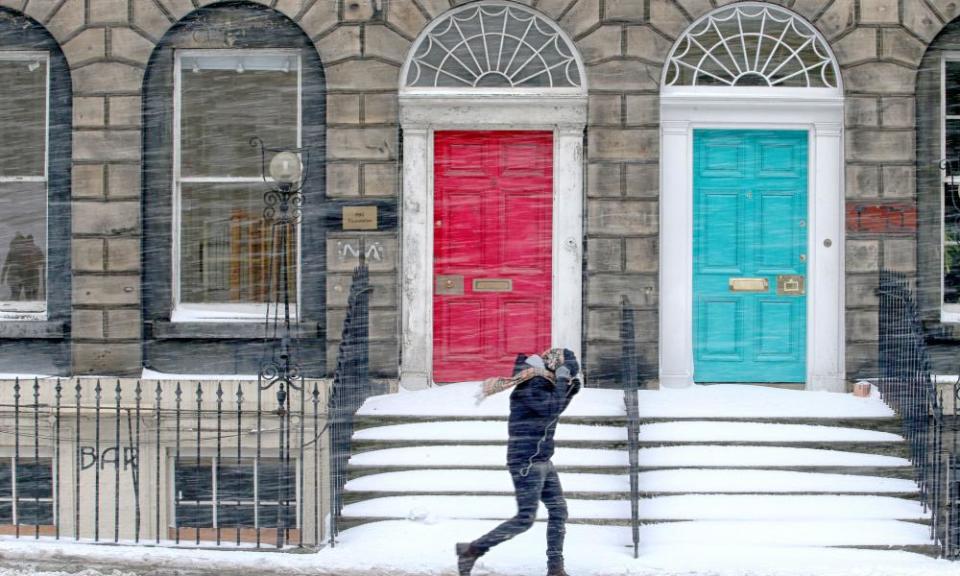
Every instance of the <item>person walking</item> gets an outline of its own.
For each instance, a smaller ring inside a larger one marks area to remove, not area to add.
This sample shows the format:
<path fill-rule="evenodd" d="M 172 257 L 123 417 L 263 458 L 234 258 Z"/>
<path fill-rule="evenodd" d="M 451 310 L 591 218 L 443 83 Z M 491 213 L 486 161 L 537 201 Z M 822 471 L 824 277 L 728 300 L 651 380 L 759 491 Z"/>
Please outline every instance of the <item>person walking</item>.
<path fill-rule="evenodd" d="M 547 533 L 547 576 L 568 576 L 564 568 L 563 549 L 567 508 L 559 478 L 551 459 L 554 452 L 554 435 L 560 416 L 580 389 L 579 366 L 573 351 L 557 348 L 530 357 L 518 355 L 512 378 L 492 378 L 485 380 L 477 397 L 481 399 L 512 388 L 508 429 L 507 466 L 513 482 L 517 504 L 517 514 L 485 535 L 470 543 L 457 543 L 456 548 L 460 576 L 469 576 L 477 560 L 495 546 L 531 528 L 535 522 L 539 501 L 543 502 L 548 512 Z"/>

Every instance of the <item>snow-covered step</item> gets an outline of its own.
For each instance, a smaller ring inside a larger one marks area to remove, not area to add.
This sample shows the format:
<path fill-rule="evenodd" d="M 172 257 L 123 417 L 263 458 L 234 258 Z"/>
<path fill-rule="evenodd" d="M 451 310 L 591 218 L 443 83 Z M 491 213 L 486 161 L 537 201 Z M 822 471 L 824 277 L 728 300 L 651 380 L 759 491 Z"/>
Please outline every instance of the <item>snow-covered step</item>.
<path fill-rule="evenodd" d="M 881 494 L 913 495 L 919 491 L 916 483 L 911 480 L 887 477 L 772 470 L 738 469 L 670 469 L 645 471 L 639 474 L 640 492 L 646 494 L 720 493 L 800 493 Z M 366 475 L 350 480 L 344 489 L 349 493 L 474 494 L 511 494 L 514 486 L 507 470 L 477 470 L 461 469 L 429 470 L 407 470 Z M 606 495 L 623 497 L 630 492 L 629 477 L 625 474 L 601 474 L 562 472 L 560 477 L 565 493 Z"/>
<path fill-rule="evenodd" d="M 640 442 L 691 443 L 716 442 L 787 443 L 902 443 L 904 438 L 898 434 L 867 429 L 821 425 L 718 421 L 677 421 L 641 424 L 639 435 Z M 507 425 L 501 420 L 463 420 L 408 423 L 372 427 L 355 431 L 354 441 L 389 442 L 443 442 L 447 443 L 466 442 L 507 442 Z M 621 426 L 560 423 L 555 434 L 558 442 L 626 442 L 626 428 Z"/>
<path fill-rule="evenodd" d="M 861 399 L 850 394 L 779 389 L 768 386 L 730 385 L 697 385 L 679 389 L 641 390 L 638 396 L 640 417 L 650 419 L 804 419 L 828 421 L 866 419 L 892 419 L 895 413 L 876 395 Z M 509 412 L 509 393 L 498 394 L 477 404 L 474 398 L 480 382 L 467 382 L 433 387 L 423 390 L 370 397 L 357 412 L 361 418 L 379 417 L 505 418 Z M 623 418 L 625 414 L 622 390 L 585 388 L 578 395 L 564 415 L 569 418 Z"/>
<path fill-rule="evenodd" d="M 425 390 L 375 396 L 367 399 L 357 413 L 357 417 L 442 417 L 449 418 L 506 417 L 509 413 L 509 393 L 503 393 L 495 395 L 478 404 L 475 397 L 481 382 L 466 382 L 432 387 Z M 584 388 L 565 412 L 567 418 L 622 418 L 625 414 L 622 390 Z"/>
<path fill-rule="evenodd" d="M 783 546 L 790 547 L 815 546 L 932 546 L 929 526 L 919 523 L 893 520 L 847 521 L 830 520 L 826 521 L 760 521 L 752 522 L 734 521 L 694 521 L 644 525 L 640 527 L 640 540 L 645 545 L 708 543 L 714 546 L 732 545 L 739 546 Z"/>
<path fill-rule="evenodd" d="M 639 501 L 639 516 L 642 521 L 707 520 L 821 521 L 884 520 L 926 521 L 930 516 L 918 501 L 879 496 L 840 496 L 828 495 L 806 496 L 754 495 L 679 495 L 649 498 Z M 466 519 L 507 519 L 516 513 L 516 500 L 509 496 L 461 496 L 407 495 L 375 498 L 346 505 L 343 512 L 344 516 L 353 518 Z M 597 500 L 567 499 L 570 520 L 601 521 L 629 520 L 631 516 L 630 503 L 626 500 Z M 542 503 L 537 514 L 540 519 L 548 517 Z"/>
<path fill-rule="evenodd" d="M 865 453 L 790 447 L 705 445 L 682 445 L 664 447 L 644 448 L 639 451 L 639 463 L 642 468 L 698 467 L 735 468 L 784 468 L 807 467 L 832 468 L 905 468 L 911 465 L 905 458 Z M 353 454 L 349 462 L 351 467 L 401 467 L 406 468 L 455 467 L 478 468 L 503 467 L 505 462 L 505 450 L 503 446 L 489 445 L 434 445 L 383 449 Z M 620 450 L 558 447 L 553 458 L 554 465 L 561 468 L 618 468 L 628 466 L 627 451 Z"/>

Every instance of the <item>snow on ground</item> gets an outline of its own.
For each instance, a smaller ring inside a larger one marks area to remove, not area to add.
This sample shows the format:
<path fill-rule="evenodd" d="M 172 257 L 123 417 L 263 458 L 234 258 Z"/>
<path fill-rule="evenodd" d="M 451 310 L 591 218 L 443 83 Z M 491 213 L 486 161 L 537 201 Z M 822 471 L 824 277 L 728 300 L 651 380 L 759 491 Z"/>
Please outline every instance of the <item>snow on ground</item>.
<path fill-rule="evenodd" d="M 894 413 L 881 399 L 876 391 L 868 398 L 855 397 L 851 394 L 783 389 L 761 386 L 737 385 L 697 385 L 679 389 L 641 390 L 638 395 L 640 417 L 671 418 L 703 418 L 707 417 L 746 418 L 870 418 L 893 417 Z"/>
<path fill-rule="evenodd" d="M 791 442 L 901 442 L 904 437 L 895 434 L 864 429 L 815 425 L 711 421 L 651 422 L 640 426 L 640 441 L 649 442 L 748 442 L 768 443 Z M 373 427 L 355 431 L 354 440 L 389 441 L 440 441 L 451 442 L 466 441 L 507 442 L 507 428 L 504 422 L 496 420 L 471 420 L 467 421 L 422 422 Z M 622 426 L 610 426 L 579 424 L 559 424 L 555 435 L 559 442 L 575 440 L 582 442 L 617 442 L 626 440 L 626 429 Z"/>
<path fill-rule="evenodd" d="M 641 390 L 639 396 L 640 416 L 646 418 L 870 418 L 892 417 L 894 413 L 875 393 L 867 398 L 855 397 L 851 394 L 794 390 L 744 385 L 696 385 L 681 389 Z M 417 391 L 402 390 L 398 393 L 372 397 L 365 402 L 358 414 L 365 416 L 402 416 L 505 417 L 509 411 L 509 392 L 500 393 L 477 404 L 475 398 L 480 382 L 467 382 L 433 387 Z M 604 417 L 625 415 L 622 391 L 588 388 L 582 390 L 564 414 L 568 417 Z"/>
<path fill-rule="evenodd" d="M 894 493 L 909 494 L 918 492 L 918 486 L 911 480 L 884 477 L 769 470 L 699 469 L 648 470 L 639 474 L 639 484 L 641 492 L 668 493 L 757 493 L 761 492 L 824 493 Z M 513 486 L 509 473 L 504 470 L 409 470 L 368 475 L 349 480 L 346 491 L 429 493 L 513 493 Z M 629 477 L 624 474 L 559 473 L 566 493 L 625 493 L 629 491 Z"/>
<path fill-rule="evenodd" d="M 916 500 L 876 496 L 803 495 L 799 496 L 765 495 L 711 495 L 664 496 L 642 499 L 639 503 L 640 520 L 768 520 L 785 521 L 923 520 L 930 516 Z M 516 513 L 516 500 L 511 496 L 460 496 L 415 495 L 372 498 L 344 506 L 344 517 L 356 518 L 461 519 L 508 519 Z M 585 500 L 567 498 L 569 518 L 581 520 L 627 520 L 632 516 L 628 500 Z M 547 512 L 541 503 L 538 518 L 546 519 Z"/>
<path fill-rule="evenodd" d="M 907 467 L 911 464 L 905 458 L 863 453 L 803 448 L 759 446 L 683 445 L 677 446 L 642 448 L 638 451 L 640 467 L 791 467 L 795 466 L 892 467 Z M 377 467 L 419 466 L 464 467 L 497 467 L 505 465 L 506 449 L 502 446 L 480 445 L 439 445 L 381 449 L 351 455 L 350 466 Z M 558 447 L 552 459 L 556 467 L 619 467 L 628 465 L 628 453 L 621 450 Z"/>
<path fill-rule="evenodd" d="M 568 525 L 565 553 L 568 572 L 580 576 L 957 576 L 959 565 L 907 552 L 824 548 L 827 543 L 842 542 L 846 545 L 880 542 L 890 545 L 928 545 L 927 527 L 916 523 L 895 521 L 807 523 L 780 523 L 752 522 L 681 522 L 641 526 L 640 559 L 633 559 L 629 527 Z M 405 521 L 373 522 L 342 532 L 335 548 L 328 547 L 315 554 L 288 554 L 111 546 L 0 540 L 0 563 L 22 567 L 41 560 L 58 561 L 71 566 L 70 573 L 83 566 L 100 565 L 123 566 L 123 573 L 171 574 L 179 570 L 268 575 L 363 576 L 452 576 L 455 572 L 454 543 L 473 539 L 494 527 L 497 522 L 473 520 L 430 523 Z M 501 545 L 482 558 L 473 572 L 477 576 L 535 576 L 545 573 L 545 524 L 540 522 L 529 531 Z M 0 576 L 27 576 L 33 572 L 0 569 Z M 98 576 L 91 570 L 78 573 L 82 576 Z M 119 576 L 105 569 L 98 573 Z"/>

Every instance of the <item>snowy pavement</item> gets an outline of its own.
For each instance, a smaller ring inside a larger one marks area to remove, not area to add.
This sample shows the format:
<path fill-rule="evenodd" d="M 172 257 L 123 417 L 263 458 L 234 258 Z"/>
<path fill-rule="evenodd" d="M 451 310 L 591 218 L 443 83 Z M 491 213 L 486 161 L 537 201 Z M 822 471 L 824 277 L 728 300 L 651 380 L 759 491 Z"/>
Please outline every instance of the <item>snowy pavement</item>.
<path fill-rule="evenodd" d="M 828 524 L 797 522 L 788 536 L 763 524 L 753 524 L 747 529 L 737 523 L 677 522 L 669 531 L 655 525 L 641 527 L 640 558 L 633 559 L 629 528 L 605 526 L 567 526 L 566 569 L 574 576 L 958 576 L 960 565 L 907 552 L 818 547 L 819 543 L 845 538 L 851 545 L 888 536 L 897 541 L 909 539 L 924 542 L 927 528 L 914 523 L 892 521 L 884 523 L 833 522 Z M 342 576 L 456 576 L 453 543 L 468 540 L 495 526 L 495 522 L 471 520 L 438 522 L 390 521 L 371 523 L 343 532 L 336 547 L 311 554 L 193 550 L 0 540 L 0 572 L 0 576 L 59 576 L 63 571 L 85 576 L 141 574 L 230 574 Z M 540 525 L 497 548 L 481 559 L 474 571 L 475 576 L 535 576 L 545 573 L 545 525 Z M 730 535 L 717 540 L 716 534 Z M 27 569 L 37 565 L 37 573 Z"/>

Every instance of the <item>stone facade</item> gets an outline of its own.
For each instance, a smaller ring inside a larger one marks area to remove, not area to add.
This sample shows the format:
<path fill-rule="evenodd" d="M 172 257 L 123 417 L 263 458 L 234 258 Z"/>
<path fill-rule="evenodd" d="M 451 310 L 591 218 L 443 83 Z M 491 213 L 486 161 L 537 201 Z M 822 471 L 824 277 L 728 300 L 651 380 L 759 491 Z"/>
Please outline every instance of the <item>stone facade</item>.
<path fill-rule="evenodd" d="M 133 374 L 141 368 L 141 152 L 141 87 L 151 51 L 176 22 L 192 11 L 216 2 L 205 0 L 0 0 L 1 7 L 28 15 L 45 26 L 61 44 L 73 74 L 73 280 L 72 355 L 75 374 Z M 524 1 L 555 20 L 574 39 L 586 65 L 590 95 L 586 144 L 584 365 L 595 376 L 615 376 L 619 347 L 614 324 L 621 295 L 627 294 L 639 312 L 638 340 L 646 373 L 655 376 L 657 368 L 657 329 L 658 319 L 659 149 L 659 94 L 662 68 L 673 43 L 693 21 L 729 0 L 530 0 Z M 813 23 L 832 46 L 840 65 L 846 97 L 845 143 L 847 212 L 866 206 L 893 206 L 916 210 L 916 77 L 927 46 L 960 11 L 960 3 L 944 0 L 776 0 Z M 327 86 L 326 194 L 330 200 L 398 200 L 401 159 L 397 101 L 398 74 L 411 43 L 431 19 L 460 2 L 449 0 L 252 0 L 285 14 L 311 37 L 323 63 Z M 880 232 L 848 222 L 846 246 L 847 364 L 849 377 L 874 373 L 877 335 L 876 271 L 882 266 L 915 274 L 918 260 L 914 229 Z M 381 256 L 372 266 L 371 348 L 376 372 L 394 374 L 399 357 L 397 285 L 401 258 L 395 230 L 370 233 L 330 232 L 326 247 L 328 271 L 326 328 L 328 369 L 333 365 L 353 257 L 338 255 L 338 244 L 365 238 L 366 245 L 378 244 Z"/>

